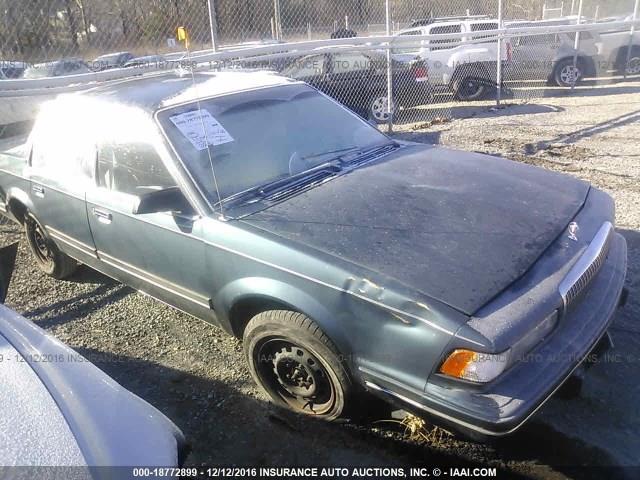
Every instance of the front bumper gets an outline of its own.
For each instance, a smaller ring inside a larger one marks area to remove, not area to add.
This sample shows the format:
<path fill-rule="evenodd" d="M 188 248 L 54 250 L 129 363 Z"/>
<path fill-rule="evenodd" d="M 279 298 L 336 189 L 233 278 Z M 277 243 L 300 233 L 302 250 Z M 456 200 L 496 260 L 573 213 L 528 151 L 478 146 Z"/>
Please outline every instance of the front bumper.
<path fill-rule="evenodd" d="M 510 434 L 516 430 L 532 416 L 572 374 L 603 337 L 612 321 L 622 295 L 627 265 L 627 248 L 625 239 L 620 234 L 615 234 L 605 263 L 580 302 L 561 319 L 554 332 L 524 359 L 510 369 L 486 389 L 479 389 L 429 383 L 424 392 L 406 389 L 396 385 L 385 385 L 375 381 L 365 381 L 368 388 L 410 411 L 431 416 L 438 423 L 474 438 L 483 439 Z"/>

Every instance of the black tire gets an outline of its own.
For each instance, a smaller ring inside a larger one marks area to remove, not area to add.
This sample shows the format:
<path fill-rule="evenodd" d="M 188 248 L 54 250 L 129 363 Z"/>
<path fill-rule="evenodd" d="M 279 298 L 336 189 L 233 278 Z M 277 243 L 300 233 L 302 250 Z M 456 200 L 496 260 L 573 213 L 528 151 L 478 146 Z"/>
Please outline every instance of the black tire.
<path fill-rule="evenodd" d="M 460 76 L 453 81 L 452 88 L 455 98 L 461 101 L 472 101 L 481 99 L 486 95 L 489 90 L 489 88 L 485 81 L 478 77 L 470 76 Z"/>
<path fill-rule="evenodd" d="M 567 58 L 558 62 L 555 67 L 552 76 L 553 83 L 559 87 L 570 87 L 573 85 L 577 85 L 583 80 L 585 71 L 584 63 L 579 58 L 576 64 L 577 71 L 572 73 L 574 66 L 574 60 L 571 58 Z M 576 76 L 574 84 L 571 80 L 574 73 Z"/>
<path fill-rule="evenodd" d="M 29 247 L 38 267 L 46 274 L 56 279 L 64 279 L 74 273 L 78 265 L 76 261 L 61 251 L 53 241 L 46 233 L 46 231 L 33 215 L 27 214 L 25 217 L 25 229 L 27 240 Z"/>
<path fill-rule="evenodd" d="M 274 404 L 301 414 L 312 416 L 327 421 L 332 421 L 346 414 L 354 389 L 348 373 L 333 342 L 321 331 L 317 324 L 303 314 L 291 311 L 273 310 L 258 314 L 248 323 L 243 336 L 245 355 L 253 378 L 272 400 Z"/>

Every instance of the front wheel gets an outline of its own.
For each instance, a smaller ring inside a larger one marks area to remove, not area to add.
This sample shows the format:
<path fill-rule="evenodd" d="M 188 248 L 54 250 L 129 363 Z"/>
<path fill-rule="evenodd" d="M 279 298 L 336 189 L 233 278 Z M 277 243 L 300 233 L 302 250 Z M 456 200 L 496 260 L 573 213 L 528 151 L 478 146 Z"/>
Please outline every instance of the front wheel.
<path fill-rule="evenodd" d="M 58 279 L 63 279 L 71 275 L 77 269 L 77 262 L 73 259 L 62 252 L 47 234 L 44 228 L 32 215 L 28 214 L 25 218 L 25 229 L 28 246 L 32 253 L 37 265 L 43 272 L 52 277 Z"/>
<path fill-rule="evenodd" d="M 346 413 L 353 388 L 348 374 L 333 343 L 312 320 L 301 313 L 277 310 L 260 313 L 249 322 L 243 336 L 245 354 L 251 374 L 257 383 L 268 395 L 275 404 L 301 414 L 312 416 L 329 421 L 334 420 Z"/>
<path fill-rule="evenodd" d="M 583 69 L 579 60 L 575 65 L 573 59 L 565 59 L 558 63 L 554 70 L 553 79 L 555 84 L 560 87 L 571 87 L 577 85 L 583 79 Z"/>

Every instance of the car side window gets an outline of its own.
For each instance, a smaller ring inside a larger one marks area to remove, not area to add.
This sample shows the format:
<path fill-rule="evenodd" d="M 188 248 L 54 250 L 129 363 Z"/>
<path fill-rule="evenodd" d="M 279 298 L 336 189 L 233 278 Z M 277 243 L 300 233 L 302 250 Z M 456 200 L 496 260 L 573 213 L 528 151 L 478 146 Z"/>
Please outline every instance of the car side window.
<path fill-rule="evenodd" d="M 136 196 L 151 191 L 176 186 L 176 182 L 170 175 L 153 146 L 145 143 L 114 144 L 114 143 L 101 145 L 98 152 L 97 177 L 97 182 L 99 186 L 115 191 Z"/>
<path fill-rule="evenodd" d="M 286 68 L 283 72 L 284 75 L 295 79 L 299 79 L 322 75 L 324 68 L 325 55 L 314 55 L 310 56 L 304 57 L 295 61 L 290 67 Z"/>
<path fill-rule="evenodd" d="M 476 23 L 471 25 L 471 32 L 476 32 L 493 30 L 497 30 L 499 27 L 497 23 Z M 477 40 L 481 39 L 490 38 L 495 39 L 497 36 L 490 34 L 486 35 L 474 35 L 472 40 Z"/>
<path fill-rule="evenodd" d="M 533 35 L 520 37 L 519 41 L 519 45 L 544 45 L 551 46 L 557 44 L 558 42 L 557 36 L 554 34 L 547 34 L 545 35 Z"/>
<path fill-rule="evenodd" d="M 451 38 L 453 39 L 431 40 L 430 45 L 431 50 L 439 50 L 451 48 L 457 43 L 462 40 L 459 38 Z M 444 26 L 435 26 L 430 29 L 430 34 L 442 34 L 461 33 L 461 25 L 446 25 Z"/>
<path fill-rule="evenodd" d="M 412 54 L 420 52 L 420 46 L 421 42 L 416 42 L 416 45 L 409 45 L 398 47 L 393 48 L 392 52 L 395 54 Z M 420 30 L 412 30 L 404 32 L 398 34 L 399 37 L 406 36 L 416 36 L 423 35 L 423 32 Z"/>
<path fill-rule="evenodd" d="M 44 115 L 36 124 L 33 131 L 33 142 L 30 160 L 31 166 L 38 171 L 40 175 L 62 183 L 91 179 L 94 172 L 96 156 L 96 144 L 86 135 L 76 135 L 78 118 L 72 115 L 66 115 L 58 110 L 54 116 Z M 64 124 L 67 128 L 60 127 Z"/>
<path fill-rule="evenodd" d="M 370 58 L 362 54 L 355 52 L 353 53 L 346 53 L 334 54 L 332 58 L 332 70 L 334 74 L 340 74 L 357 72 L 368 71 L 371 67 L 371 62 Z"/>

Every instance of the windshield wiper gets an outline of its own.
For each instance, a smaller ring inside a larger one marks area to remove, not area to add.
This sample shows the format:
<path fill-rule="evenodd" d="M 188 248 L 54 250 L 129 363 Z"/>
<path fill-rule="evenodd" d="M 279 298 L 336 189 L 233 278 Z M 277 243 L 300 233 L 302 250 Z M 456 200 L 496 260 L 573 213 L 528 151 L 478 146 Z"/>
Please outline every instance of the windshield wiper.
<path fill-rule="evenodd" d="M 350 158 L 346 155 L 339 157 L 340 160 L 343 165 L 347 165 L 352 162 L 359 160 L 363 155 L 372 154 L 378 151 L 386 149 L 390 147 L 394 147 L 395 148 L 400 147 L 398 143 L 394 141 L 365 148 L 361 148 L 351 157 Z"/>
<path fill-rule="evenodd" d="M 361 147 L 355 146 L 350 146 L 352 147 L 347 147 L 329 151 L 322 152 L 314 154 L 312 154 L 301 157 L 302 160 L 306 160 L 315 158 L 327 155 L 341 153 L 359 149 Z"/>
<path fill-rule="evenodd" d="M 244 191 L 235 194 L 223 200 L 224 203 L 233 202 L 246 197 L 258 197 L 263 198 L 276 191 L 280 190 L 293 183 L 297 185 L 301 183 L 306 179 L 320 172 L 336 173 L 342 171 L 341 163 L 336 160 L 324 163 L 310 169 L 294 175 L 285 175 L 272 181 L 256 186 Z"/>

